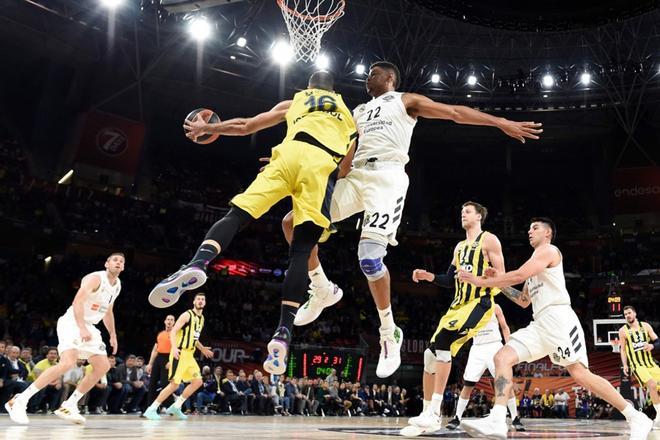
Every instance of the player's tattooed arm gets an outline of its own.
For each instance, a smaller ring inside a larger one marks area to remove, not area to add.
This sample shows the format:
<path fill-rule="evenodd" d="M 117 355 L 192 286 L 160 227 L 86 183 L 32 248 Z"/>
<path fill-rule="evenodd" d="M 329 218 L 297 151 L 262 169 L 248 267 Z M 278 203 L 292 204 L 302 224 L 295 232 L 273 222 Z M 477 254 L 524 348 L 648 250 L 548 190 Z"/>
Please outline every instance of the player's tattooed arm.
<path fill-rule="evenodd" d="M 528 307 L 531 302 L 530 301 L 529 293 L 528 292 L 526 284 L 522 291 L 511 287 L 502 288 L 501 290 L 504 295 L 512 301 L 520 306 L 524 308 Z"/>

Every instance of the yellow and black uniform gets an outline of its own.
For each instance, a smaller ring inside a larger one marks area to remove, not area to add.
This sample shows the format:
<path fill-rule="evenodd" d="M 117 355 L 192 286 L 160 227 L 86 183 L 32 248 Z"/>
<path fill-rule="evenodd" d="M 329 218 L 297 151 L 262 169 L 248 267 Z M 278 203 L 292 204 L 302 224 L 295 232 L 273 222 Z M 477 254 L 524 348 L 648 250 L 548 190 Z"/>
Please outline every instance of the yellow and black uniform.
<path fill-rule="evenodd" d="M 259 218 L 281 199 L 291 195 L 294 215 L 294 226 L 310 221 L 326 229 L 330 223 L 330 204 L 338 171 L 338 164 L 346 154 L 352 141 L 358 134 L 350 111 L 339 94 L 321 89 L 307 89 L 296 94 L 286 115 L 287 133 L 282 143 L 272 149 L 271 161 L 245 191 L 232 199 L 232 204 L 246 211 L 254 218 Z"/>
<path fill-rule="evenodd" d="M 171 353 L 169 357 L 170 366 L 168 379 L 178 384 L 182 382 L 189 382 L 195 379 L 201 378 L 201 372 L 199 366 L 194 358 L 195 345 L 199 338 L 204 325 L 204 319 L 203 315 L 198 315 L 191 309 L 186 312 L 190 317 L 188 322 L 176 333 L 176 345 L 180 352 L 178 360 L 173 358 Z"/>
<path fill-rule="evenodd" d="M 444 351 L 449 350 L 453 358 L 465 343 L 475 336 L 480 329 L 486 325 L 491 318 L 493 311 L 493 296 L 501 291 L 496 288 L 477 287 L 471 284 L 456 279 L 454 298 L 449 309 L 441 319 L 437 328 L 431 339 L 431 344 L 435 349 Z M 476 276 L 482 276 L 487 268 L 492 266 L 483 253 L 483 241 L 488 232 L 482 231 L 474 241 L 465 240 L 459 243 L 454 256 L 453 265 L 459 269 L 470 272 Z"/>
<path fill-rule="evenodd" d="M 645 351 L 644 347 L 652 342 L 648 333 L 641 322 L 638 322 L 638 330 L 634 330 L 627 322 L 624 328 L 625 337 L 626 339 L 625 352 L 629 367 L 641 385 L 645 386 L 651 379 L 660 385 L 660 368 L 653 357 L 651 351 Z"/>

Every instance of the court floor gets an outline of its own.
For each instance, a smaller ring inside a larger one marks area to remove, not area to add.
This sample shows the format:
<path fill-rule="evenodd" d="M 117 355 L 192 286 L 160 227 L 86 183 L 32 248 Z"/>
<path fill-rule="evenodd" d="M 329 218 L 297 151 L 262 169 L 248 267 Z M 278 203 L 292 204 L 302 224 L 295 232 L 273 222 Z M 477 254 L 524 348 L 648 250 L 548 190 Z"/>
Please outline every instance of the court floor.
<path fill-rule="evenodd" d="M 192 416 L 186 421 L 165 420 L 154 422 L 132 416 L 89 416 L 85 426 L 71 425 L 53 416 L 32 416 L 28 426 L 15 425 L 4 414 L 0 419 L 0 438 L 15 440 L 149 439 L 186 440 L 202 440 L 214 438 L 239 439 L 245 440 L 254 439 L 352 439 L 385 438 L 399 435 L 399 430 L 406 425 L 406 418 L 305 417 L 213 416 Z M 536 419 L 524 421 L 529 430 L 520 433 L 510 432 L 509 438 L 580 439 L 594 438 L 627 439 L 628 426 L 624 421 L 588 421 Z M 420 438 L 470 438 L 462 433 L 443 429 L 435 434 L 424 436 Z M 647 440 L 660 440 L 660 431 L 653 431 Z"/>

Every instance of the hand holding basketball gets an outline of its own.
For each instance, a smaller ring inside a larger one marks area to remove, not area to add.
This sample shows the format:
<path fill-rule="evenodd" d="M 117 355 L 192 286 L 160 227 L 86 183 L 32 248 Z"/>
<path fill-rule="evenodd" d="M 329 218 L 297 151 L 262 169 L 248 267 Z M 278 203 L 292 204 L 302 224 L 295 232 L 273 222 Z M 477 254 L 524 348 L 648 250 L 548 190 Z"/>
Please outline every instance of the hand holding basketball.
<path fill-rule="evenodd" d="M 209 130 L 209 124 L 215 124 L 221 122 L 219 117 L 214 111 L 207 109 L 201 108 L 194 110 L 188 114 L 184 122 L 183 126 L 186 136 L 194 142 L 200 144 L 208 144 L 215 141 L 219 137 L 219 133 L 214 133 Z"/>

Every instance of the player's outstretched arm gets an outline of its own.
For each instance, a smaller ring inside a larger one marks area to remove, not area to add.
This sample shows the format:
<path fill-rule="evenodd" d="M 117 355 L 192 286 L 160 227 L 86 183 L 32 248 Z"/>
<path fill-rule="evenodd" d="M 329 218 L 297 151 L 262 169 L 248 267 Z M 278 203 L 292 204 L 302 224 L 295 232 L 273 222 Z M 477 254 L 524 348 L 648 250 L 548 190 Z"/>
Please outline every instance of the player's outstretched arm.
<path fill-rule="evenodd" d="M 201 135 L 211 133 L 216 133 L 227 136 L 243 136 L 252 134 L 264 129 L 274 126 L 284 121 L 287 112 L 292 102 L 290 99 L 279 103 L 268 112 L 264 112 L 250 118 L 236 118 L 212 124 L 207 123 L 200 119 L 194 121 L 186 120 L 183 126 L 187 133 L 185 135 L 191 139 L 194 139 Z"/>
<path fill-rule="evenodd" d="M 403 102 L 410 116 L 415 117 L 422 117 L 432 119 L 440 119 L 451 120 L 460 124 L 490 126 L 497 127 L 507 135 L 516 139 L 523 143 L 528 139 L 539 139 L 539 134 L 543 132 L 541 123 L 512 121 L 505 118 L 498 117 L 464 106 L 450 105 L 436 102 L 425 96 L 412 93 L 407 93 L 403 95 Z"/>
<path fill-rule="evenodd" d="M 558 254 L 556 248 L 550 245 L 543 245 L 535 250 L 531 258 L 516 270 L 492 277 L 475 277 L 472 273 L 461 270 L 458 275 L 459 279 L 479 287 L 508 287 L 519 284 L 531 277 L 541 272 L 551 264 Z"/>

